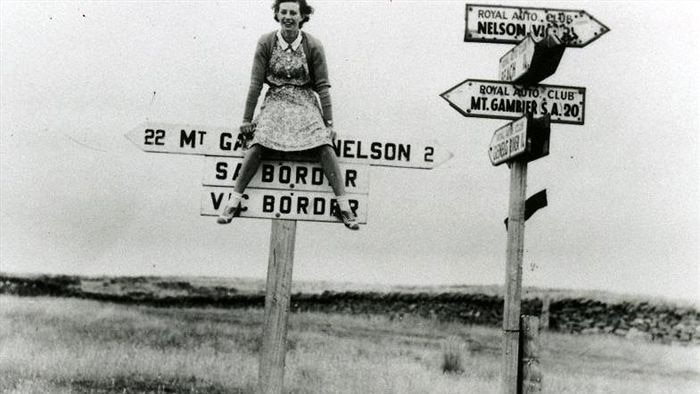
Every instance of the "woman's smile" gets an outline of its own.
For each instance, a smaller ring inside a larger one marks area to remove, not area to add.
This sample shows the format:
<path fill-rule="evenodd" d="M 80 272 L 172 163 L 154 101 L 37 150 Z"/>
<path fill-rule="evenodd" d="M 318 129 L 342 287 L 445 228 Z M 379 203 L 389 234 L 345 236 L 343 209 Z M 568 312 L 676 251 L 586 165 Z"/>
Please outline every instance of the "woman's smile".
<path fill-rule="evenodd" d="M 303 18 L 300 9 L 299 4 L 295 2 L 285 2 L 280 4 L 278 13 L 277 14 L 277 18 L 280 22 L 281 27 L 283 31 L 290 33 L 294 33 L 299 29 L 299 25 Z"/>

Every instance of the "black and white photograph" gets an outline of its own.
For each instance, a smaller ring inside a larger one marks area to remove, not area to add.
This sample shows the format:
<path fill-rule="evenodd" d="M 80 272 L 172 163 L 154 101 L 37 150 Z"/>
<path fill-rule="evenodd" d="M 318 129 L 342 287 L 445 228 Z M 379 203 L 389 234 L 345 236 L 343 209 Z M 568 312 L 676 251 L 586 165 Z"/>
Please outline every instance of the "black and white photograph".
<path fill-rule="evenodd" d="M 0 2 L 0 393 L 474 394 L 700 393 L 700 5 L 692 1 L 432 0 L 136 0 L 69 1 L 7 0 Z"/>

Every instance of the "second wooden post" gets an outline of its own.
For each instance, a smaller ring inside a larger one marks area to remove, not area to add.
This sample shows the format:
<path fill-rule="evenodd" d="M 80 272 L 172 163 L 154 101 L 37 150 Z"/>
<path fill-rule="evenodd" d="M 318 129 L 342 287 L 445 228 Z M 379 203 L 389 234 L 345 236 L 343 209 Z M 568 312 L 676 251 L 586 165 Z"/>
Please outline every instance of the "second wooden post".
<path fill-rule="evenodd" d="M 270 246 L 266 288 L 264 323 L 259 369 L 258 392 L 262 394 L 281 394 L 283 389 L 285 365 L 287 326 L 290 303 L 296 228 L 297 220 L 282 220 L 277 219 L 272 220 Z"/>
<path fill-rule="evenodd" d="M 524 242 L 524 222 L 527 169 L 527 161 L 515 159 L 511 165 L 507 251 L 506 274 L 504 301 L 503 332 L 503 370 L 502 393 L 507 394 L 517 394 L 519 385 L 518 376 L 521 297 L 522 265 Z"/>

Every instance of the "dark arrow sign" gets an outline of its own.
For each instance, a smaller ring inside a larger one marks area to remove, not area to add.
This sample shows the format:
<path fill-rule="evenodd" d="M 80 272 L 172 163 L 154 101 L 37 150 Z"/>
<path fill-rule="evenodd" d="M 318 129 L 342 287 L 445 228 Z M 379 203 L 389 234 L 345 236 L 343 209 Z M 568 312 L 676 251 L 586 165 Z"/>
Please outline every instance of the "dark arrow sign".
<path fill-rule="evenodd" d="M 526 200 L 525 207 L 525 214 L 524 219 L 526 220 L 530 218 L 536 211 L 547 206 L 547 200 L 546 189 L 543 190 L 533 195 Z M 504 221 L 506 231 L 508 228 L 508 217 Z"/>

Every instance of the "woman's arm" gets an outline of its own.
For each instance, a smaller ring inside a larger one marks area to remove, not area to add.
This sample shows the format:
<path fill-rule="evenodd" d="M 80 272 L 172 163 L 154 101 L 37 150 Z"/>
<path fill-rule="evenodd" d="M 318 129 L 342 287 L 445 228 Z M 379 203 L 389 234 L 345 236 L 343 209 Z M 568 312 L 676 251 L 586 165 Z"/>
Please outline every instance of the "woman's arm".
<path fill-rule="evenodd" d="M 310 66 L 312 70 L 314 89 L 318 94 L 321 104 L 324 120 L 327 125 L 332 124 L 333 117 L 331 97 L 329 92 L 330 84 L 328 74 L 328 70 L 324 48 L 320 41 L 314 37 L 307 34 L 308 44 L 311 59 Z"/>
<path fill-rule="evenodd" d="M 331 98 L 328 86 L 324 86 L 317 92 L 319 96 L 321 104 L 323 118 L 326 126 L 332 126 L 333 119 L 332 106 Z"/>
<path fill-rule="evenodd" d="M 248 123 L 252 121 L 254 113 L 262 88 L 263 83 L 265 79 L 265 74 L 267 66 L 266 45 L 266 36 L 264 36 L 259 39 L 256 49 L 251 74 L 251 79 L 245 106 L 243 118 L 243 123 Z"/>

